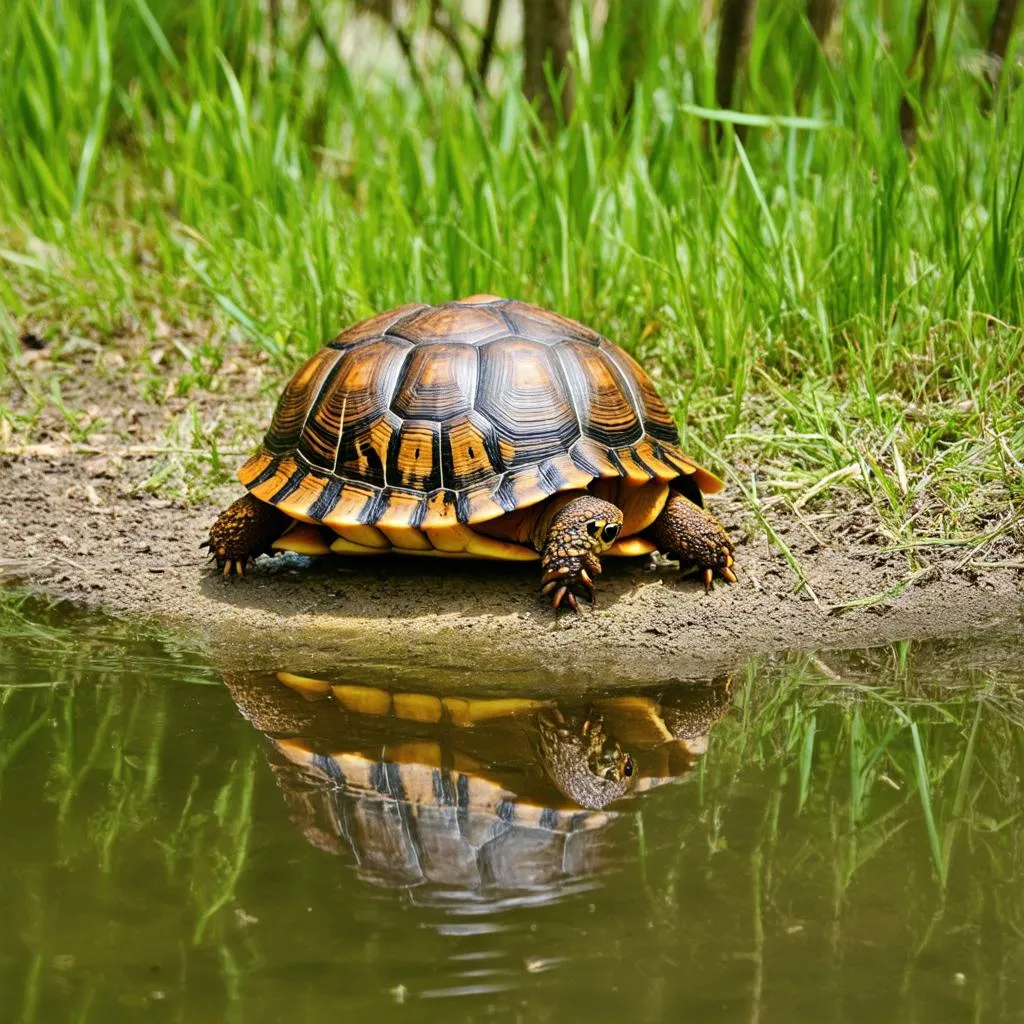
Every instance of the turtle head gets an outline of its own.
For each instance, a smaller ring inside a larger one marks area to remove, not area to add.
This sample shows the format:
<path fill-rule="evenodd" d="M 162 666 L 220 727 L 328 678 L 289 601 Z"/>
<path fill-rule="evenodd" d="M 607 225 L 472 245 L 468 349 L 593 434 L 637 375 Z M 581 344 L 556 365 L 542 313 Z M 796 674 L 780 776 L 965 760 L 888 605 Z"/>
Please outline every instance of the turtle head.
<path fill-rule="evenodd" d="M 603 780 L 617 785 L 625 780 L 630 780 L 634 772 L 634 765 L 632 756 L 621 748 L 617 741 L 607 739 L 598 749 L 592 752 L 588 758 L 588 770 L 594 775 Z"/>
<path fill-rule="evenodd" d="M 598 810 L 627 793 L 632 787 L 635 776 L 635 766 L 632 756 L 604 731 L 603 722 L 599 717 L 567 718 L 555 709 L 538 718 L 541 761 L 550 779 L 563 794 L 587 809 Z"/>
<path fill-rule="evenodd" d="M 593 601 L 593 577 L 602 572 L 599 556 L 615 543 L 623 529 L 623 513 L 614 505 L 588 493 L 568 500 L 563 506 L 553 505 L 555 511 L 548 527 L 546 515 L 541 517 L 534 529 L 533 542 L 536 549 L 542 552 L 542 594 L 551 594 L 553 607 L 558 608 L 564 599 L 573 610 L 578 610 L 574 589 L 579 589 Z"/>
<path fill-rule="evenodd" d="M 611 503 L 590 495 L 585 495 L 571 501 L 560 510 L 552 522 L 552 531 L 569 555 L 580 556 L 589 553 L 598 555 L 607 550 L 618 538 L 623 526 L 623 515 L 621 510 Z"/>

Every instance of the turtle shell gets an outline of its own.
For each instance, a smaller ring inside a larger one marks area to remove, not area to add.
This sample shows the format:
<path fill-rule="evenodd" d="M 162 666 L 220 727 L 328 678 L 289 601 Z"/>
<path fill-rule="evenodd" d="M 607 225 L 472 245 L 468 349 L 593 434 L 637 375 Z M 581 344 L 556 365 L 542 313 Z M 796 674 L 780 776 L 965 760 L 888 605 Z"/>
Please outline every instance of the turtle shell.
<path fill-rule="evenodd" d="M 566 883 L 581 882 L 609 865 L 614 846 L 609 828 L 622 813 L 614 802 L 627 793 L 646 793 L 690 772 L 707 746 L 708 732 L 731 708 L 731 681 L 725 677 L 706 687 L 687 683 L 639 687 L 590 700 L 568 699 L 562 690 L 549 695 L 399 692 L 351 680 L 347 668 L 320 678 L 287 672 L 226 674 L 224 679 L 241 713 L 272 742 L 270 760 L 294 818 L 310 841 L 324 850 L 352 855 L 363 878 L 376 885 L 419 890 L 424 902 L 435 892 L 450 909 L 454 889 L 475 900 L 530 888 L 556 897 Z M 614 748 L 629 752 L 635 771 L 611 792 L 573 783 L 585 769 L 588 754 L 576 739 L 592 738 L 597 729 Z M 571 735 L 553 751 L 543 733 L 553 728 Z"/>
<path fill-rule="evenodd" d="M 398 529 L 420 529 L 479 524 L 534 505 L 559 492 L 587 489 L 598 478 L 620 478 L 635 486 L 687 477 L 695 496 L 720 490 L 722 483 L 679 450 L 677 426 L 646 373 L 627 352 L 582 324 L 523 302 L 480 296 L 439 306 L 409 304 L 354 325 L 305 363 L 286 386 L 260 450 L 239 471 L 240 480 L 253 494 L 298 520 L 340 528 L 365 526 Z"/>

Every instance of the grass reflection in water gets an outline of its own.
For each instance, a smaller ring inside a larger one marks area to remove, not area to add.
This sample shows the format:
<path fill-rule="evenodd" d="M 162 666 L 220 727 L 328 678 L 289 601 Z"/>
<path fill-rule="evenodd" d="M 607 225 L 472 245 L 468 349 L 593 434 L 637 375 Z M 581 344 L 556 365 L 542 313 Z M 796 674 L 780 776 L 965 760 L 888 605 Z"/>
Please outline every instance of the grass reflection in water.
<path fill-rule="evenodd" d="M 5 598 L 0 626 L 0 915 L 0 1020 L 123 1019 L 158 1003 L 175 1017 L 231 1015 L 259 1021 L 345 1008 L 397 1019 L 420 997 L 463 994 L 468 1012 L 652 1020 L 687 1011 L 726 1021 L 740 1014 L 821 1020 L 874 1011 L 902 1019 L 1012 1019 L 1021 1000 L 1022 908 L 1020 639 L 1014 635 L 752 662 L 727 680 L 693 684 L 649 682 L 580 700 L 531 688 L 528 695 L 449 693 L 425 670 L 423 692 L 391 686 L 385 671 L 225 677 L 170 636 L 21 599 Z M 423 1004 L 423 1016 L 449 1014 L 445 1000 Z M 568 734 L 545 751 L 542 729 Z"/>

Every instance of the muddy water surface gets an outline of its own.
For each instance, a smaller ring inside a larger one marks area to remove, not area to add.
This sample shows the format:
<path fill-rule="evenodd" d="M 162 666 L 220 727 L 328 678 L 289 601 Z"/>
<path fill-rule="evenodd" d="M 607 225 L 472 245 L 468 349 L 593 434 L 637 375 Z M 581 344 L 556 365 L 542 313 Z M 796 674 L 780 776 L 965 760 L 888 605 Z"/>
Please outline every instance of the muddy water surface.
<path fill-rule="evenodd" d="M 566 682 L 487 666 L 479 681 L 425 665 L 287 665 L 257 675 L 210 663 L 173 637 L 9 595 L 0 601 L 0 1021 L 311 1020 L 373 1015 L 374 1020 L 836 1021 L 857 1018 L 909 1021 L 1018 1020 L 1024 999 L 1024 697 L 1023 643 L 1019 620 L 984 638 L 752 661 L 712 680 L 577 680 L 586 697 L 574 700 Z"/>

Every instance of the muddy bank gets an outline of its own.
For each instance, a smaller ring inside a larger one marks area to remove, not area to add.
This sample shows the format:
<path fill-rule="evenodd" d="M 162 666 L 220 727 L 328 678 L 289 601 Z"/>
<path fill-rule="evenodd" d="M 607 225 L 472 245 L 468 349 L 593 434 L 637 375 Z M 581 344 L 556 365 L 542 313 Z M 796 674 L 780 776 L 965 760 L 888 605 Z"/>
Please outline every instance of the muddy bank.
<path fill-rule="evenodd" d="M 230 649 L 232 659 L 245 666 L 321 664 L 328 653 L 400 667 L 420 653 L 461 673 L 496 660 L 563 671 L 600 670 L 616 675 L 653 669 L 670 675 L 713 674 L 748 654 L 793 648 L 862 646 L 887 640 L 976 630 L 1012 611 L 1021 599 L 1020 573 L 1006 568 L 970 575 L 938 562 L 912 578 L 903 558 L 856 540 L 854 514 L 827 532 L 819 522 L 814 537 L 798 522 L 774 522 L 774 529 L 799 562 L 814 593 L 793 591 L 797 581 L 785 558 L 752 528 L 742 504 L 721 500 L 714 506 L 737 541 L 738 584 L 717 586 L 711 594 L 669 566 L 653 569 L 642 561 L 606 560 L 597 608 L 557 615 L 539 598 L 535 566 L 393 558 L 307 561 L 289 556 L 262 560 L 246 579 L 224 579 L 212 570 L 197 547 L 218 510 L 217 500 L 192 508 L 143 494 L 127 497 L 111 493 L 113 481 L 96 480 L 82 488 L 86 456 L 37 454 L 0 461 L 0 484 L 10 499 L 3 575 L 49 592 L 119 612 L 158 618 Z M 224 486 L 214 497 L 226 504 L 236 491 Z M 132 457 L 144 474 L 147 456 Z M 840 606 L 868 599 L 865 607 Z"/>
<path fill-rule="evenodd" d="M 0 578 L 124 614 L 154 618 L 195 634 L 220 649 L 220 656 L 245 667 L 322 665 L 326 657 L 379 664 L 382 674 L 398 679 L 422 658 L 458 676 L 484 673 L 498 663 L 609 681 L 617 677 L 712 675 L 752 653 L 797 648 L 838 648 L 981 629 L 999 620 L 1016 619 L 1024 593 L 1019 551 L 1009 537 L 985 554 L 993 569 L 971 570 L 960 547 L 937 547 L 920 551 L 912 568 L 905 552 L 884 550 L 870 508 L 851 491 L 826 508 L 795 515 L 775 506 L 770 525 L 790 556 L 769 540 L 750 509 L 735 498 L 717 498 L 712 506 L 737 542 L 737 585 L 718 585 L 711 594 L 672 567 L 651 568 L 645 561 L 606 560 L 596 608 L 556 615 L 539 597 L 536 566 L 412 559 L 262 559 L 248 578 L 224 580 L 210 568 L 198 546 L 219 510 L 240 492 L 236 485 L 222 484 L 198 501 L 168 498 L 158 479 L 177 473 L 209 474 L 209 459 L 191 465 L 170 463 L 168 437 L 181 437 L 184 423 L 200 434 L 214 430 L 224 463 L 232 468 L 262 432 L 273 398 L 258 366 L 229 363 L 217 380 L 233 397 L 202 390 L 186 401 L 167 394 L 160 405 L 140 400 L 138 375 L 90 369 L 64 376 L 65 399 L 108 417 L 102 429 L 77 440 L 67 429 L 66 413 L 43 409 L 18 436 L 8 430 L 0 453 L 0 486 L 5 497 L 5 549 L 0 560 Z M 9 409 L 32 392 L 22 383 L 6 395 Z M 801 586 L 792 561 L 806 577 Z"/>

